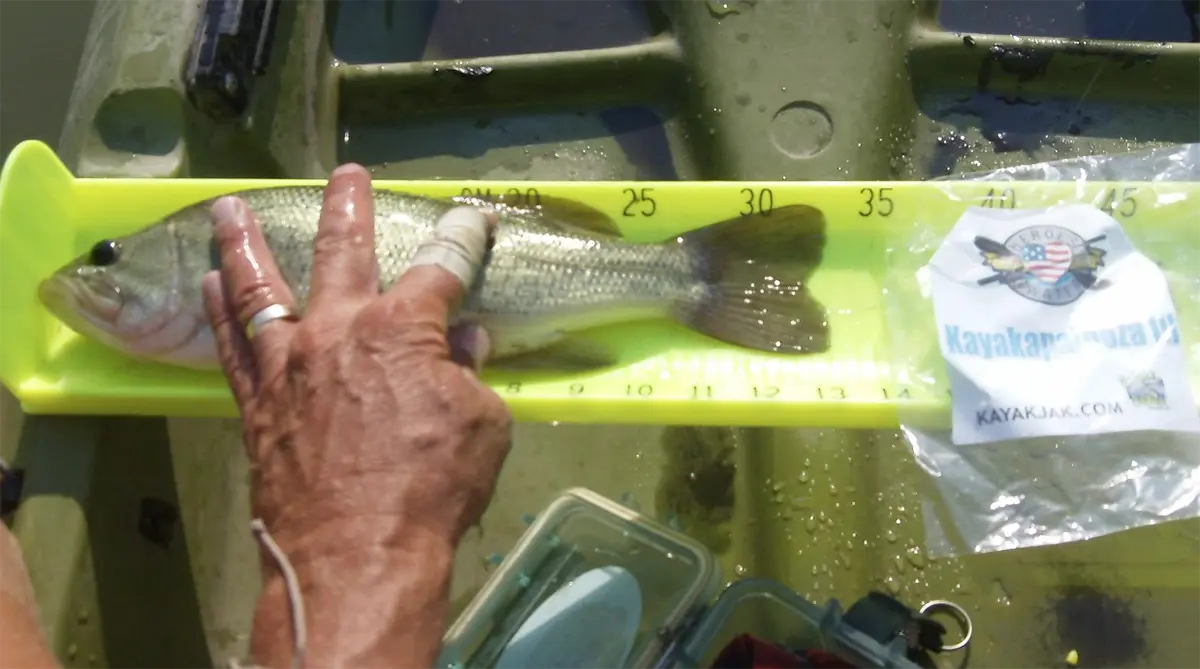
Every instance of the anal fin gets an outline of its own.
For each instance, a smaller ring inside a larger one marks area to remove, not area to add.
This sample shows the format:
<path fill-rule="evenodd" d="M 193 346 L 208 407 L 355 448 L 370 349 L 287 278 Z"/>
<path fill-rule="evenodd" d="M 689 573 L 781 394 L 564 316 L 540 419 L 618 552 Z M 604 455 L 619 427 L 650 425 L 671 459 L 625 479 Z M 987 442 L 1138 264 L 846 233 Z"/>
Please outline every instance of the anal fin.
<path fill-rule="evenodd" d="M 506 371 L 537 371 L 575 373 L 599 370 L 614 365 L 617 361 L 613 355 L 599 344 L 580 338 L 566 338 L 546 347 L 503 356 L 489 360 L 486 366 L 487 370 Z"/>

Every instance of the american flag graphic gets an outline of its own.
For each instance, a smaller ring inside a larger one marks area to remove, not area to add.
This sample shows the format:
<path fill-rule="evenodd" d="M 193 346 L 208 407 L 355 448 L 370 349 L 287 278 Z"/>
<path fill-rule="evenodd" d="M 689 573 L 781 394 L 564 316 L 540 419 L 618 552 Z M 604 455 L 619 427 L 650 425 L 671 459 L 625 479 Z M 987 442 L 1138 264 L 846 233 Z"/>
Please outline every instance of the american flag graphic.
<path fill-rule="evenodd" d="M 1044 244 L 1027 244 L 1022 250 L 1021 257 L 1027 271 L 1043 282 L 1052 284 L 1057 282 L 1066 272 L 1070 266 L 1072 258 L 1072 252 L 1070 246 L 1060 241 L 1054 241 Z"/>

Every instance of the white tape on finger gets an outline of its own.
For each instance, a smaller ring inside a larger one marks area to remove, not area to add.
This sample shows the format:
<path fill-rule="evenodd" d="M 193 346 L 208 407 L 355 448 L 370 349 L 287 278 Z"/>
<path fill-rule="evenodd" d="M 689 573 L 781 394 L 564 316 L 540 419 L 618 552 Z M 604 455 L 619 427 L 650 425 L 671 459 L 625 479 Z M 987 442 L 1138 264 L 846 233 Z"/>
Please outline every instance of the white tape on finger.
<path fill-rule="evenodd" d="M 436 265 L 455 275 L 466 288 L 471 285 L 484 260 L 488 249 L 489 225 L 487 214 L 476 207 L 462 206 L 450 210 L 439 219 L 432 238 L 423 243 L 413 255 L 411 266 Z"/>

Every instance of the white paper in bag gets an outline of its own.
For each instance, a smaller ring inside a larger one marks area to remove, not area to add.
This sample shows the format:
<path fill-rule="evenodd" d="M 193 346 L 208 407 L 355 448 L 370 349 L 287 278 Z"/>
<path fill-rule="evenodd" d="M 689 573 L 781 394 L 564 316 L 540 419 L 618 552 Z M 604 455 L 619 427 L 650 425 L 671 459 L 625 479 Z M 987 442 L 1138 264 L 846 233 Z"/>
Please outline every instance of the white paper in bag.
<path fill-rule="evenodd" d="M 1155 263 L 1137 251 L 1114 218 L 1090 205 L 1074 204 L 1035 210 L 969 208 L 930 260 L 929 277 L 941 351 L 946 361 L 952 399 L 952 441 L 961 445 L 1043 436 L 1083 435 L 1144 430 L 1200 432 L 1200 418 L 1189 383 L 1167 279 Z"/>

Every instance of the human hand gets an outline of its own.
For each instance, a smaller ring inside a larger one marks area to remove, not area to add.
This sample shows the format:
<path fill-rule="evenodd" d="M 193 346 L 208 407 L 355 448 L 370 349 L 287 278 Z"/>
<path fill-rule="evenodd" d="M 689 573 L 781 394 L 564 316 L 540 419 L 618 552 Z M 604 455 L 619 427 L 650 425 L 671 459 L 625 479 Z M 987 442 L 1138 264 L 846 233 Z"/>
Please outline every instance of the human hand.
<path fill-rule="evenodd" d="M 450 333 L 446 324 L 483 262 L 494 214 L 457 208 L 441 220 L 439 236 L 454 224 L 460 252 L 447 254 L 448 245 L 427 244 L 415 255 L 412 268 L 382 295 L 378 284 L 370 177 L 363 168 L 351 164 L 335 170 L 327 187 L 314 250 L 310 295 L 303 318 L 280 318 L 266 323 L 248 339 L 246 325 L 255 314 L 272 305 L 295 305 L 252 213 L 240 199 L 224 198 L 214 205 L 215 233 L 223 271 L 205 276 L 203 288 L 222 363 L 244 422 L 244 438 L 251 465 L 253 510 L 293 562 L 303 562 L 312 555 L 359 551 L 366 545 L 401 545 L 415 533 L 453 546 L 484 511 L 510 444 L 510 418 L 504 402 L 478 380 L 475 370 L 487 355 L 487 333 L 472 326 Z"/>

